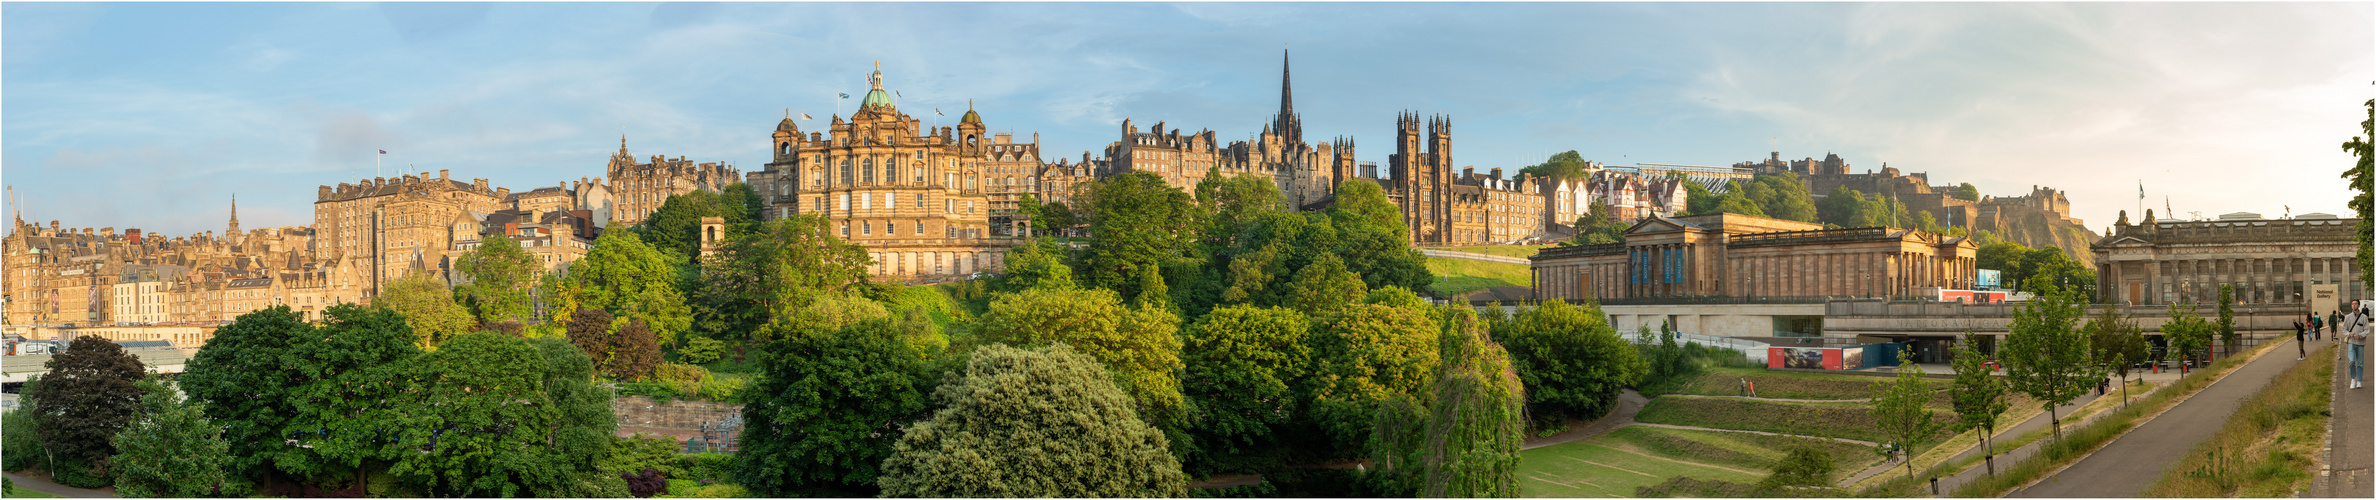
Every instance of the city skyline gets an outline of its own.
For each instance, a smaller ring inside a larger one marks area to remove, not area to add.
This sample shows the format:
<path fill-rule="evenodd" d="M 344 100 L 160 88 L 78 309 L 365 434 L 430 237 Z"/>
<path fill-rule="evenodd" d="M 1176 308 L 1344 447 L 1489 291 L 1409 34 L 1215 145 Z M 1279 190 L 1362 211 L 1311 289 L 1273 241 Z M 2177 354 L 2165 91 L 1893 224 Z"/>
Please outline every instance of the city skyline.
<path fill-rule="evenodd" d="M 3 158 L 29 221 L 59 220 L 68 227 L 133 227 L 173 236 L 222 229 L 232 192 L 242 195 L 244 228 L 309 224 L 314 187 L 372 177 L 376 150 L 389 150 L 381 177 L 444 170 L 521 191 L 597 175 L 623 133 L 633 154 L 728 162 L 749 173 L 767 162 L 767 134 L 788 111 L 809 131 L 852 111 L 876 60 L 909 115 L 951 126 L 970 103 L 1003 133 L 1040 134 L 1046 155 L 1075 158 L 1117 139 L 1121 119 L 1241 140 L 1258 131 L 1277 106 L 1280 50 L 1291 50 L 1307 141 L 1347 135 L 1364 145 L 1357 159 L 1385 163 L 1399 111 L 1452 116 L 1456 165 L 1511 169 L 1569 149 L 1606 164 L 1669 163 L 1722 166 L 1779 152 L 1786 160 L 1839 153 L 1860 172 L 1888 165 L 1944 184 L 1973 182 L 1987 195 L 2025 195 L 2032 184 L 2068 190 L 2077 216 L 2097 231 L 2137 204 L 2138 182 L 2157 213 L 2165 195 L 2178 212 L 2349 213 L 2342 172 L 2353 159 L 2337 146 L 2356 131 L 2376 62 L 2369 4 L 2134 5 L 1736 4 L 413 4 L 127 5 L 6 4 Z"/>

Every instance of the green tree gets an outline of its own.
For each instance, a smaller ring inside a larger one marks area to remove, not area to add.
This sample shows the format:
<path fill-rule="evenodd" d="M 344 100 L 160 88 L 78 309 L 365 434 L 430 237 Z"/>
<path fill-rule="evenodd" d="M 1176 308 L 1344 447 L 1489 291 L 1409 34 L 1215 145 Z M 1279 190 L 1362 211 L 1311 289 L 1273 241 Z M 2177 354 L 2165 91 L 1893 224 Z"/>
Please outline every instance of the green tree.
<path fill-rule="evenodd" d="M 231 445 L 231 471 L 237 476 L 253 480 L 263 480 L 279 455 L 296 450 L 284 445 L 284 431 L 297 416 L 298 392 L 307 380 L 294 370 L 285 370 L 284 358 L 313 364 L 312 358 L 291 358 L 298 343 L 319 341 L 314 327 L 287 306 L 276 306 L 240 315 L 234 322 L 220 327 L 199 351 L 192 356 L 179 380 L 180 387 L 194 402 L 201 403 L 207 417 L 225 429 L 223 439 Z"/>
<path fill-rule="evenodd" d="M 118 452 L 109 463 L 116 476 L 114 483 L 118 493 L 126 497 L 193 497 L 212 496 L 227 478 L 225 469 L 229 464 L 229 444 L 222 439 L 222 429 L 205 417 L 202 405 L 186 401 L 165 381 L 153 377 L 139 384 L 146 393 L 141 399 L 140 417 L 126 429 L 115 436 L 112 442 Z"/>
<path fill-rule="evenodd" d="M 1429 497 L 1520 497 L 1517 469 L 1525 435 L 1525 389 L 1507 353 L 1488 338 L 1486 325 L 1470 309 L 1458 308 L 1446 319 L 1442 346 L 1443 360 L 1438 370 L 1428 419 L 1423 467 L 1426 472 L 1423 495 Z"/>
<path fill-rule="evenodd" d="M 673 290 L 654 287 L 646 289 L 623 306 L 617 316 L 642 324 L 651 331 L 658 345 L 676 345 L 690 333 L 694 322 L 693 311 L 682 295 Z"/>
<path fill-rule="evenodd" d="M 1243 464 L 1278 455 L 1285 440 L 1282 433 L 1296 409 L 1295 385 L 1307 375 L 1312 354 L 1306 342 L 1310 326 L 1304 315 L 1292 309 L 1236 305 L 1214 309 L 1185 333 L 1181 392 L 1196 408 L 1189 434 L 1194 438 L 1191 469 L 1235 468 L 1250 469 L 1270 463 Z M 1234 460 L 1238 463 L 1215 463 Z"/>
<path fill-rule="evenodd" d="M 1163 434 L 1140 419 L 1130 398 L 1115 386 L 1097 360 L 1063 345 L 1025 351 L 995 344 L 975 350 L 963 372 L 935 391 L 934 398 L 942 408 L 928 420 L 908 427 L 882 465 L 878 483 L 884 496 L 963 497 L 1184 497 L 1186 480 Z"/>
<path fill-rule="evenodd" d="M 1980 201 L 1980 194 L 1977 189 L 1973 184 L 1967 182 L 1959 185 L 1952 195 L 1956 198 L 1971 201 Z"/>
<path fill-rule="evenodd" d="M 2376 254 L 2372 254 L 2371 241 L 2376 241 L 2376 199 L 2370 196 L 2376 189 L 2376 154 L 2376 149 L 2372 149 L 2371 144 L 2376 142 L 2376 99 L 2371 99 L 2365 104 L 2369 111 L 2369 118 L 2361 123 L 2363 136 L 2354 136 L 2352 140 L 2342 144 L 2342 149 L 2359 158 L 2355 166 L 2345 171 L 2340 177 L 2348 179 L 2352 189 L 2358 192 L 2349 202 L 2358 217 L 2356 227 L 2358 247 L 2355 261 L 2358 267 L 2358 280 L 2366 284 L 2376 277 Z"/>
<path fill-rule="evenodd" d="M 1951 387 L 1953 407 L 1959 418 L 1953 429 L 1958 432 L 1977 429 L 1983 446 L 1984 459 L 1990 475 L 1994 475 L 1992 439 L 2001 415 L 2010 408 L 2006 397 L 2008 389 L 2004 380 L 1994 375 L 1987 363 L 1988 359 L 1973 346 L 1979 345 L 1981 337 L 1968 331 L 1962 341 L 1956 344 L 1953 361 L 1954 378 Z"/>
<path fill-rule="evenodd" d="M 1774 174 L 1758 175 L 1753 183 L 1761 188 L 1751 195 L 1759 205 L 1763 212 L 1774 218 L 1807 222 L 1815 222 L 1818 217 L 1818 210 L 1811 196 L 1796 173 L 1782 172 Z"/>
<path fill-rule="evenodd" d="M 1755 491 L 1767 497 L 1785 487 L 1830 487 L 1834 485 L 1832 478 L 1837 466 L 1830 454 L 1809 446 L 1792 446 L 1784 457 L 1774 463 L 1771 474 L 1756 484 Z"/>
<path fill-rule="evenodd" d="M 1427 258 L 1411 247 L 1408 241 L 1408 228 L 1402 221 L 1400 213 L 1387 199 L 1379 187 L 1367 182 L 1346 182 L 1337 194 L 1337 204 L 1329 209 L 1330 226 L 1336 229 L 1334 253 L 1345 260 L 1346 269 L 1361 277 L 1368 288 L 1400 287 L 1408 289 L 1424 289 L 1435 281 L 1425 264 Z"/>
<path fill-rule="evenodd" d="M 144 377 L 144 369 L 137 356 L 128 353 L 112 341 L 93 335 L 75 337 L 64 353 L 57 354 L 45 363 L 47 371 L 35 389 L 24 394 L 42 413 L 35 415 L 36 428 L 60 484 L 88 488 L 106 485 L 106 460 L 117 452 L 110 439 L 133 422 L 140 408 L 140 398 L 146 393 L 136 384 Z"/>
<path fill-rule="evenodd" d="M 1312 402 L 1312 419 L 1333 442 L 1331 449 L 1340 454 L 1362 451 L 1369 441 L 1378 404 L 1399 395 L 1418 395 L 1433 384 L 1439 357 L 1439 325 L 1421 305 L 1393 306 L 1374 303 L 1383 298 L 1403 297 L 1415 303 L 1419 299 L 1396 287 L 1374 291 L 1370 300 L 1350 306 L 1317 326 L 1308 338 L 1313 355 L 1312 375 L 1302 381 L 1304 398 Z"/>
<path fill-rule="evenodd" d="M 1916 229 L 1932 233 L 1945 233 L 1947 229 L 1938 223 L 1933 213 L 1928 211 L 1916 212 L 1912 225 Z"/>
<path fill-rule="evenodd" d="M 1730 192 L 1723 194 L 1717 195 L 1713 205 L 1708 213 L 1729 213 L 1752 216 L 1763 217 L 1768 216 L 1757 203 L 1740 193 Z"/>
<path fill-rule="evenodd" d="M 1071 288 L 1075 286 L 1072 269 L 1064 263 L 1066 253 L 1063 247 L 1045 236 L 1033 240 L 1029 243 L 1011 248 L 1007 252 L 1005 273 L 999 277 L 993 288 L 998 291 L 1007 292 L 1036 288 Z"/>
<path fill-rule="evenodd" d="M 789 218 L 765 222 L 746 237 L 729 239 L 718 255 L 704 261 L 694 311 L 696 325 L 716 337 L 728 338 L 745 337 L 784 312 L 804 307 L 819 296 L 848 294 L 869 284 L 867 267 L 871 261 L 864 248 L 834 237 L 826 219 L 812 214 L 799 214 Z"/>
<path fill-rule="evenodd" d="M 36 401 L 24 398 L 18 408 L 12 411 L 0 412 L 0 469 L 19 471 L 29 468 L 48 468 L 48 453 L 43 446 L 35 416 L 43 413 Z M 29 394 L 39 384 L 40 374 L 32 374 L 20 389 Z"/>
<path fill-rule="evenodd" d="M 427 273 L 413 273 L 389 284 L 388 289 L 373 302 L 389 308 L 403 315 L 416 334 L 420 336 L 418 342 L 424 347 L 433 347 L 442 339 L 468 332 L 476 328 L 477 322 L 468 309 L 455 302 L 453 292 L 446 284 Z"/>
<path fill-rule="evenodd" d="M 629 306 L 648 291 L 658 290 L 675 295 L 676 265 L 657 248 L 647 244 L 632 231 L 621 230 L 615 225 L 605 231 L 586 255 L 570 265 L 566 282 L 579 285 L 578 300 L 584 307 L 601 308 L 615 315 L 624 314 Z"/>
<path fill-rule="evenodd" d="M 973 332 L 980 343 L 1002 343 L 1023 346 L 1040 346 L 1058 343 L 1072 345 L 1074 351 L 1095 359 L 1114 372 L 1114 379 L 1140 406 L 1138 412 L 1161 426 L 1179 414 L 1181 400 L 1179 378 L 1181 345 L 1176 316 L 1157 308 L 1125 308 L 1117 294 L 1105 289 L 1031 290 L 996 296 Z"/>
<path fill-rule="evenodd" d="M 700 219 L 707 217 L 728 217 L 717 193 L 697 189 L 689 192 L 669 196 L 658 209 L 632 228 L 644 242 L 659 250 L 672 255 L 674 260 L 688 260 L 700 253 Z"/>
<path fill-rule="evenodd" d="M 612 407 L 614 395 L 611 389 L 593 385 L 594 366 L 587 354 L 563 338 L 546 337 L 531 340 L 530 344 L 537 349 L 549 369 L 544 380 L 544 391 L 553 403 L 558 419 L 547 440 L 553 450 L 564 460 L 563 464 L 582 472 L 590 472 L 610 454 L 610 439 L 617 429 L 617 418 Z"/>
<path fill-rule="evenodd" d="M 1517 173 L 1521 175 L 1532 175 L 1538 178 L 1559 179 L 1581 179 L 1586 175 L 1588 164 L 1577 151 L 1572 150 L 1553 155 L 1541 164 L 1530 166 L 1520 169 Z"/>
<path fill-rule="evenodd" d="M 1901 356 L 1901 363 L 1893 381 L 1886 384 L 1874 383 L 1874 395 L 1871 399 L 1876 426 L 1889 440 L 1893 451 L 1905 454 L 1909 481 L 1914 478 L 1913 449 L 1934 436 L 1938 430 L 1938 424 L 1933 418 L 1934 412 L 1925 406 L 1931 398 L 1929 385 L 1922 379 L 1923 371 L 1910 356 Z"/>
<path fill-rule="evenodd" d="M 1134 171 L 1085 185 L 1084 197 L 1088 202 L 1092 239 L 1085 256 L 1084 278 L 1099 287 L 1121 292 L 1127 297 L 1138 297 L 1142 272 L 1159 269 L 1162 263 L 1181 254 L 1188 240 L 1188 231 L 1195 227 L 1194 206 L 1188 194 L 1169 185 L 1152 173 Z"/>
<path fill-rule="evenodd" d="M 338 305 L 325 310 L 325 322 L 289 343 L 279 355 L 280 362 L 258 367 L 267 373 L 242 375 L 269 380 L 271 385 L 291 384 L 285 392 L 291 400 L 288 417 L 267 438 L 278 451 L 271 464 L 280 472 L 307 484 L 337 487 L 367 479 L 371 471 L 418 453 L 396 434 L 407 432 L 425 433 L 439 426 L 407 411 L 423 407 L 411 397 L 421 369 L 416 365 L 422 351 L 414 341 L 416 337 L 401 315 L 384 308 Z M 440 351 L 468 348 L 463 339 L 496 334 L 481 332 L 451 337 L 440 345 Z M 226 397 L 200 397 L 211 407 Z M 191 391 L 194 396 L 225 389 L 211 384 L 205 392 Z M 480 367 L 484 369 L 509 369 L 505 367 Z M 246 397 L 235 392 L 229 398 Z"/>
<path fill-rule="evenodd" d="M 1315 316 L 1332 313 L 1367 296 L 1369 292 L 1361 277 L 1346 270 L 1343 260 L 1332 254 L 1325 254 L 1296 272 L 1295 279 L 1288 291 L 1290 305 L 1299 310 Z"/>
<path fill-rule="evenodd" d="M 1035 226 L 1047 231 L 1053 236 L 1069 234 L 1072 229 L 1079 225 L 1079 218 L 1075 212 L 1062 201 L 1046 203 L 1039 211 L 1041 219 L 1035 219 Z"/>
<path fill-rule="evenodd" d="M 902 428 L 926 415 L 926 398 L 933 382 L 926 359 L 906 342 L 901 331 L 888 319 L 871 319 L 836 328 L 781 321 L 769 324 L 783 340 L 767 344 L 760 358 L 761 375 L 743 411 L 747 429 L 762 431 L 745 433 L 733 474 L 736 482 L 762 496 L 788 496 L 806 487 L 828 487 L 869 494 L 878 477 L 878 467 L 890 456 Z"/>
<path fill-rule="evenodd" d="M 470 281 L 455 288 L 481 323 L 526 322 L 534 318 L 530 296 L 531 288 L 539 282 L 544 270 L 543 264 L 507 237 L 483 238 L 478 248 L 465 253 L 456 261 L 455 268 Z"/>
<path fill-rule="evenodd" d="M 1365 228 L 1388 232 L 1397 241 L 1408 241 L 1408 227 L 1403 221 L 1401 210 L 1394 205 L 1380 186 L 1366 182 L 1345 182 L 1336 194 L 1337 203 L 1329 208 L 1329 213 L 1339 229 Z"/>
<path fill-rule="evenodd" d="M 524 339 L 491 332 L 477 332 L 457 337 L 438 350 L 420 356 L 403 379 L 413 385 L 396 404 L 366 413 L 379 414 L 358 419 L 361 424 L 413 424 L 397 442 L 408 452 L 393 453 L 390 473 L 434 494 L 464 496 L 547 496 L 565 482 L 566 473 L 555 466 L 549 440 L 563 418 L 545 389 L 550 369 L 544 353 Z M 351 429 L 361 435 L 366 429 Z"/>
<path fill-rule="evenodd" d="M 1493 338 L 1509 352 L 1526 387 L 1529 413 L 1539 422 L 1556 423 L 1568 418 L 1595 419 L 1612 410 L 1623 388 L 1638 384 L 1650 369 L 1635 348 L 1608 325 L 1596 302 L 1580 307 L 1557 301 L 1547 301 L 1534 308 L 1524 309 L 1508 320 L 1492 322 Z"/>
<path fill-rule="evenodd" d="M 2161 329 L 2168 349 L 2179 356 L 2181 360 L 2199 360 L 2198 353 L 2205 353 L 2211 342 L 2211 337 L 2218 327 L 2216 323 L 2194 315 L 2195 307 L 2189 304 L 2183 308 L 2173 303 L 2169 308 L 2170 320 L 2164 323 Z"/>
<path fill-rule="evenodd" d="M 1686 204 L 1685 215 L 1697 215 L 1718 212 L 1717 206 L 1721 203 L 1720 197 L 1707 187 L 1696 181 L 1686 180 L 1683 183 L 1686 193 Z"/>
<path fill-rule="evenodd" d="M 1843 186 L 1837 186 L 1818 205 L 1818 218 L 1820 222 L 1840 227 L 1861 227 L 1869 223 L 1869 218 L 1865 213 L 1868 205 L 1862 193 Z"/>
<path fill-rule="evenodd" d="M 2233 309 L 2234 299 L 2234 290 L 2232 284 L 2221 284 L 2217 309 L 2218 315 L 2217 325 L 2219 337 L 2230 354 L 2239 348 L 2240 338 L 2235 327 L 2235 317 Z"/>
<path fill-rule="evenodd" d="M 2132 364 L 2145 360 L 2150 354 L 2150 345 L 2142 334 L 2142 329 L 2133 319 L 2126 315 L 2119 314 L 2115 306 L 2106 306 L 2103 314 L 2089 321 L 2086 327 L 2089 336 L 2094 359 L 2106 366 L 2109 371 L 2120 376 L 2124 405 L 2126 400 L 2126 377 Z"/>
<path fill-rule="evenodd" d="M 2076 327 L 2076 319 L 2084 313 L 2084 307 L 2067 294 L 2049 293 L 2023 303 L 2015 308 L 2008 335 L 1999 354 L 2007 366 L 2007 377 L 2010 387 L 2039 401 L 2050 415 L 2056 438 L 2060 439 L 2060 420 L 2056 409 L 2082 395 L 2101 378 L 2093 360 L 2088 337 Z"/>

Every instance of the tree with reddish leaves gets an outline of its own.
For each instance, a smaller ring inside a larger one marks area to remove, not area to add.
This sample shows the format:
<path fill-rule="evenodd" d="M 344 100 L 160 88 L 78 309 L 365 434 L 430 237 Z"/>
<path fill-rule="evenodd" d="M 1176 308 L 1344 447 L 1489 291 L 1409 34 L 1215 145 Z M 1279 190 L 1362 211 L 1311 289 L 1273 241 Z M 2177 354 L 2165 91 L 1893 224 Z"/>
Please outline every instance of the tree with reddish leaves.
<path fill-rule="evenodd" d="M 96 336 L 81 336 L 71 342 L 66 352 L 57 355 L 45 364 L 49 370 L 35 387 L 25 395 L 41 413 L 34 415 L 41 442 L 48 451 L 59 482 L 71 486 L 90 488 L 108 485 L 104 472 L 85 474 L 86 470 L 103 470 L 105 460 L 117 452 L 110 439 L 134 421 L 140 409 L 140 398 L 147 393 L 136 385 L 146 373 L 140 361 L 113 342 Z"/>
<path fill-rule="evenodd" d="M 588 308 L 575 311 L 566 323 L 566 334 L 570 342 L 588 355 L 598 370 L 605 364 L 614 320 L 612 315 L 600 308 Z"/>
<path fill-rule="evenodd" d="M 650 468 L 644 468 L 638 474 L 620 473 L 621 477 L 626 480 L 631 494 L 639 498 L 649 498 L 656 495 L 669 493 L 667 481 L 657 470 Z"/>
<path fill-rule="evenodd" d="M 655 333 L 642 321 L 634 320 L 621 325 L 609 336 L 607 348 L 609 358 L 607 363 L 599 364 L 598 367 L 618 380 L 638 380 L 649 376 L 662 360 L 662 356 Z"/>

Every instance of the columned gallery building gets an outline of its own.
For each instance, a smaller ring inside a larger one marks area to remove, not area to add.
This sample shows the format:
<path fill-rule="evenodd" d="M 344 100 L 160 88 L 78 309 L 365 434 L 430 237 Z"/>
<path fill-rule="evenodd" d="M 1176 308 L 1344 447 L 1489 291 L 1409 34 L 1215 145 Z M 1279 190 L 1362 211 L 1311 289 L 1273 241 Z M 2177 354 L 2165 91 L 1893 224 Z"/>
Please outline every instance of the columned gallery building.
<path fill-rule="evenodd" d="M 1825 229 L 1819 224 L 1723 213 L 1683 217 L 1652 216 L 1627 229 L 1624 243 L 1546 248 L 1531 258 L 1538 299 L 1754 298 L 1823 297 L 1876 297 L 1930 295 L 1937 289 L 1972 288 L 1977 246 L 1966 239 L 1907 229 L 1881 227 Z"/>
<path fill-rule="evenodd" d="M 2297 218 L 2269 220 L 2252 213 L 2231 213 L 2214 220 L 2192 221 L 2157 220 L 2149 209 L 2140 223 L 2132 224 L 2125 210 L 2110 233 L 2092 245 L 2103 302 L 2137 305 L 2163 305 L 2175 303 L 2216 304 L 2221 285 L 2232 285 L 2238 304 L 2305 304 L 2313 301 L 2311 291 L 2322 285 L 2334 287 L 2336 301 L 2369 299 L 2369 292 L 2355 278 L 2354 220 L 2323 214 L 2305 214 Z"/>

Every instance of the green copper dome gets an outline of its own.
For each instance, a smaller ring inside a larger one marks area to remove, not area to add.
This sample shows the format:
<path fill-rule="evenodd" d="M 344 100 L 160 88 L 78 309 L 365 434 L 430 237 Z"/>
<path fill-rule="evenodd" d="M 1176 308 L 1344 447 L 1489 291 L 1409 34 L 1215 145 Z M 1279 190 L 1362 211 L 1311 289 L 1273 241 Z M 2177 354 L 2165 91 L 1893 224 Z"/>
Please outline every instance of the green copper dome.
<path fill-rule="evenodd" d="M 871 88 L 862 100 L 861 109 L 878 106 L 887 107 L 896 107 L 889 93 L 884 90 L 882 84 L 883 76 L 878 68 L 869 78 Z"/>

